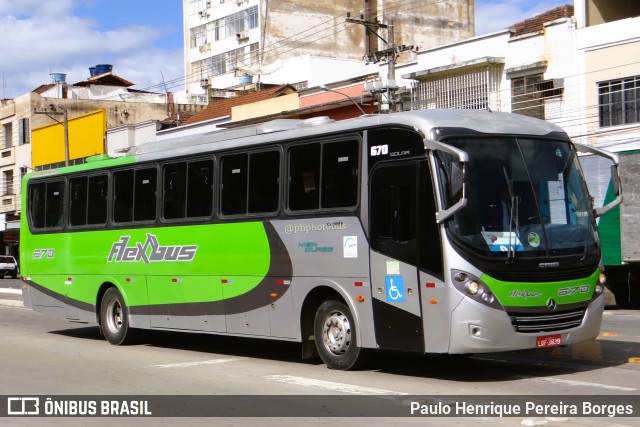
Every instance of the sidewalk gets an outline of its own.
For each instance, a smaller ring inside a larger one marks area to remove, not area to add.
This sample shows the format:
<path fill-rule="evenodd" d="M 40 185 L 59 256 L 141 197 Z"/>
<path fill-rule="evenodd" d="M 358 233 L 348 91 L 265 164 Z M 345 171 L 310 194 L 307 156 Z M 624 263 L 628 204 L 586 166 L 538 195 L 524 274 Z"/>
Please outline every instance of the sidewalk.
<path fill-rule="evenodd" d="M 22 296 L 22 289 L 0 288 L 0 306 L 23 307 Z"/>

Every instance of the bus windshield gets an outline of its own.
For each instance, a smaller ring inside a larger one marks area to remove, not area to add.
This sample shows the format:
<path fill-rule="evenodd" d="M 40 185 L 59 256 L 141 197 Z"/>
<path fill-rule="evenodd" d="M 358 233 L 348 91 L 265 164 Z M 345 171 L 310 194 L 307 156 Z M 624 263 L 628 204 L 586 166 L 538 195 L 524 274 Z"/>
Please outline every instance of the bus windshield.
<path fill-rule="evenodd" d="M 470 156 L 466 174 L 466 192 L 468 200 L 466 207 L 457 212 L 447 223 L 448 232 L 458 244 L 484 256 L 510 259 L 579 254 L 585 255 L 597 249 L 595 226 L 590 199 L 579 166 L 574 148 L 569 142 L 531 137 L 466 137 L 446 140 L 448 144 L 465 151 Z M 440 158 L 445 164 L 452 159 Z"/>

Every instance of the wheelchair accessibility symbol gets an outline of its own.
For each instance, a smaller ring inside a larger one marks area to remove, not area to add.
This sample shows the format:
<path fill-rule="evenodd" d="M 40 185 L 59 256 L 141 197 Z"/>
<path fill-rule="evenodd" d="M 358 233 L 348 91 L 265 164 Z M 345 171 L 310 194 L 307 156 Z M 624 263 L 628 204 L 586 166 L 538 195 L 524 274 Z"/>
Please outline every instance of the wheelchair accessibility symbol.
<path fill-rule="evenodd" d="M 405 302 L 405 294 L 404 287 L 403 276 L 385 276 L 386 292 L 386 298 L 387 302 Z"/>

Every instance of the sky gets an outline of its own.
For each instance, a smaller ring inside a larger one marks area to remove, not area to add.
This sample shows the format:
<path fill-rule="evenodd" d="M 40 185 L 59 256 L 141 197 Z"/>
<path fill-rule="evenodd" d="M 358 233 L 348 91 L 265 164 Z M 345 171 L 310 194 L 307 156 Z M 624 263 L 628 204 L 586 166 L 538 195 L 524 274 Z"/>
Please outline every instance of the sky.
<path fill-rule="evenodd" d="M 168 91 L 180 92 L 183 88 L 181 79 L 184 75 L 182 0 L 0 0 L 0 99 L 16 97 L 51 81 L 50 73 L 65 73 L 70 84 L 89 78 L 89 67 L 99 64 L 113 64 L 113 73 L 136 84 L 133 88 L 141 90 L 148 89 L 163 92 L 165 85 Z M 476 34 L 480 35 L 496 31 L 555 7 L 572 2 L 571 0 L 475 0 Z"/>

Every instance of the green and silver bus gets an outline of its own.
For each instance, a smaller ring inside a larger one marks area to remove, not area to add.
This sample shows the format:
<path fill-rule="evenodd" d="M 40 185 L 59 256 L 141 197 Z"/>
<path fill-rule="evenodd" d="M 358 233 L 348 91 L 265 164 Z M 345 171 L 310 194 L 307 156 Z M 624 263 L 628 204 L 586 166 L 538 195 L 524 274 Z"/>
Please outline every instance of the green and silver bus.
<path fill-rule="evenodd" d="M 578 150 L 608 157 L 617 183 L 616 155 L 573 144 L 558 126 L 520 115 L 470 110 L 426 110 L 360 117 L 336 122 L 327 118 L 279 120 L 135 146 L 123 157 L 96 156 L 81 165 L 27 174 L 23 180 L 21 239 L 21 269 L 24 306 L 67 320 L 96 323 L 110 344 L 129 342 L 136 332 L 147 329 L 219 334 L 301 342 L 303 357 L 319 356 L 332 369 L 355 369 L 371 349 L 460 354 L 547 347 L 581 342 L 598 336 L 604 305 L 604 279 L 595 217 L 619 202 L 621 196 L 604 208 L 594 209 L 577 160 Z"/>

